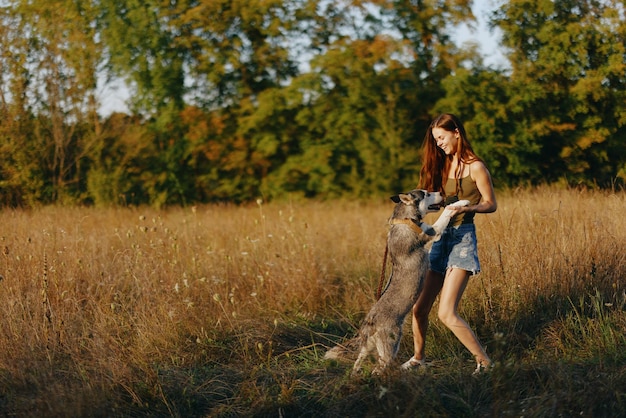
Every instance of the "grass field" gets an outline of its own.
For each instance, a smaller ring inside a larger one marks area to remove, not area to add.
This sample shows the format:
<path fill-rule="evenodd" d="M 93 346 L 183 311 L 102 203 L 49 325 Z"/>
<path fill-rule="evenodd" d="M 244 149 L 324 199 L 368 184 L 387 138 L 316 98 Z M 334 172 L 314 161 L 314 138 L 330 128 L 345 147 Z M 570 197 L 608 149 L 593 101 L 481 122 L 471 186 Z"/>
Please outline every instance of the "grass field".
<path fill-rule="evenodd" d="M 326 348 L 353 336 L 374 298 L 380 276 L 391 201 L 361 202 L 344 201 L 255 204 L 247 207 L 223 205 L 157 210 L 146 208 L 105 209 L 52 207 L 35 210 L 1 210 L 0 215 L 0 412 L 2 416 L 36 417 L 244 417 L 609 417 L 626 416 L 626 242 L 625 193 L 547 188 L 499 191 L 497 213 L 476 216 L 482 272 L 471 279 L 460 309 L 497 364 L 492 373 L 474 378 L 472 357 L 432 313 L 427 355 L 435 365 L 424 373 L 390 370 L 381 377 L 350 377 L 350 364 L 322 360 Z M 398 359 L 405 360 L 411 353 L 410 321 L 408 317 Z"/>

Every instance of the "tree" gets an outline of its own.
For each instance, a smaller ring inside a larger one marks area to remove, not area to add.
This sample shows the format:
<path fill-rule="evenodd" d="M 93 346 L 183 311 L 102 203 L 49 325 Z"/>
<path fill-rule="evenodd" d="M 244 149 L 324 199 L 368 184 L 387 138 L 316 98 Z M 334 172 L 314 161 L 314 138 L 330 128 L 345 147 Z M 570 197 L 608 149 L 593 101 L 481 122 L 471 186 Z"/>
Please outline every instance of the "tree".
<path fill-rule="evenodd" d="M 95 91 L 96 83 L 96 72 L 99 56 L 93 28 L 94 14 L 89 1 L 6 1 L 0 16 L 3 34 L 0 49 L 3 69 L 2 106 L 7 121 L 3 125 L 3 148 L 12 154 L 6 161 L 9 168 L 3 170 L 7 182 L 20 191 L 36 194 L 26 198 L 46 201 L 63 200 L 71 201 L 79 197 L 81 185 L 85 177 L 80 163 L 94 140 L 93 130 L 97 123 Z"/>
<path fill-rule="evenodd" d="M 466 56 L 455 57 L 454 48 L 438 21 L 446 25 L 467 18 L 468 2 L 439 2 L 435 5 L 376 2 L 365 3 L 356 2 L 350 7 L 341 8 L 341 3 L 328 2 L 323 9 L 325 20 L 309 31 L 311 43 L 319 53 L 310 61 L 310 71 L 294 79 L 289 89 L 293 92 L 300 91 L 303 106 L 297 113 L 299 147 L 294 147 L 283 164 L 268 176 L 267 184 L 273 190 L 306 190 L 313 195 L 334 196 L 347 194 L 361 196 L 407 189 L 414 186 L 417 180 L 417 149 L 429 120 L 429 111 L 441 91 L 439 76 L 448 75 Z M 427 17 L 431 18 L 433 23 L 421 21 Z"/>
<path fill-rule="evenodd" d="M 502 6 L 493 18 L 493 23 L 503 30 L 503 43 L 510 49 L 509 58 L 512 65 L 511 82 L 511 94 L 508 109 L 517 126 L 512 134 L 513 150 L 527 151 L 522 164 L 536 169 L 529 172 L 530 180 L 551 182 L 562 179 L 570 183 L 609 184 L 624 165 L 626 153 L 622 144 L 626 137 L 626 21 L 622 2 L 591 0 L 548 1 L 512 0 Z"/>
<path fill-rule="evenodd" d="M 130 105 L 134 112 L 148 116 L 168 108 L 179 110 L 183 108 L 185 92 L 185 75 L 184 66 L 188 51 L 178 46 L 175 39 L 185 35 L 168 23 L 167 12 L 174 7 L 171 2 L 166 3 L 156 0 L 100 0 L 98 4 L 100 13 L 98 21 L 99 32 L 102 37 L 108 72 L 115 76 L 120 76 L 128 82 L 133 91 Z"/>
<path fill-rule="evenodd" d="M 501 186 L 506 185 L 511 186 L 523 183 L 535 167 L 529 164 L 524 157 L 525 149 L 515 149 L 516 145 L 511 133 L 515 131 L 516 123 L 508 109 L 507 104 L 509 100 L 509 79 L 503 71 L 489 70 L 477 65 L 471 69 L 461 68 L 441 82 L 446 93 L 444 97 L 437 102 L 433 109 L 436 113 L 449 112 L 458 115 L 463 121 L 473 147 L 477 154 L 484 159 L 492 175 L 495 184 Z"/>

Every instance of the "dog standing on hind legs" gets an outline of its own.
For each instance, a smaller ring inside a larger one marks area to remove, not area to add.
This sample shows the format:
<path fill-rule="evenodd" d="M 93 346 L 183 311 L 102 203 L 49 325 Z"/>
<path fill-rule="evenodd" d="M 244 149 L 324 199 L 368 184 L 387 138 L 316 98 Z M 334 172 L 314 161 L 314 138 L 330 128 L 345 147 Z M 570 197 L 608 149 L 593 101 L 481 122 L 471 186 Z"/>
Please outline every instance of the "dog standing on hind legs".
<path fill-rule="evenodd" d="M 421 289 L 422 282 L 429 266 L 427 244 L 434 239 L 438 239 L 453 215 L 453 211 L 445 209 L 438 219 L 432 226 L 421 221 L 427 213 L 438 211 L 442 207 L 443 199 L 440 193 L 421 190 L 414 190 L 407 193 L 400 194 L 390 197 L 397 204 L 389 220 L 390 227 L 387 239 L 387 247 L 391 262 L 391 273 L 386 286 L 380 297 L 366 316 L 356 338 L 346 344 L 334 347 L 325 354 L 324 359 L 340 359 L 352 345 L 358 345 L 358 355 L 353 367 L 353 374 L 360 372 L 363 362 L 372 355 L 378 360 L 372 373 L 379 374 L 394 360 L 399 348 L 404 320 L 417 298 Z M 464 206 L 470 203 L 463 199 L 448 206 Z"/>

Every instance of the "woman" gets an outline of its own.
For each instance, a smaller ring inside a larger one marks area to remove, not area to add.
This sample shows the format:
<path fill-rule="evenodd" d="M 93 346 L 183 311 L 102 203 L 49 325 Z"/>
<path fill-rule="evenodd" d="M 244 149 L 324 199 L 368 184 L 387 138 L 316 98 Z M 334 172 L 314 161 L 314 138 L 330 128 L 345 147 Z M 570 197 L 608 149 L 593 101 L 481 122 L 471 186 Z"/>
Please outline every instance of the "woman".
<path fill-rule="evenodd" d="M 469 206 L 450 208 L 457 212 L 440 239 L 434 243 L 430 252 L 430 269 L 425 277 L 422 290 L 413 308 L 412 328 L 414 337 L 414 356 L 401 366 L 404 370 L 425 365 L 425 343 L 429 313 L 438 294 L 440 294 L 438 317 L 473 355 L 478 363 L 474 373 L 479 373 L 491 367 L 492 363 L 474 333 L 457 312 L 459 302 L 469 281 L 470 276 L 481 271 L 477 253 L 477 245 L 475 227 L 473 220 L 476 213 L 490 213 L 496 211 L 497 205 L 490 174 L 484 162 L 473 152 L 462 123 L 453 114 L 442 114 L 432 121 L 424 140 L 423 149 L 423 164 L 420 174 L 420 183 L 419 188 L 434 191 L 441 191 L 448 203 L 458 200 L 470 200 Z"/>

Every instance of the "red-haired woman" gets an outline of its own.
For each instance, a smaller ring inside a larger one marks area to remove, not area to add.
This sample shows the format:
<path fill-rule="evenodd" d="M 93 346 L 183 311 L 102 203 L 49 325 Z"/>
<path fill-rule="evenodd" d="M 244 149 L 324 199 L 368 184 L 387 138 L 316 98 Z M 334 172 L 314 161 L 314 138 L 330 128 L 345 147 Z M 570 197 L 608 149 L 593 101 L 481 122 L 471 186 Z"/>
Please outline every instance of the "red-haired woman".
<path fill-rule="evenodd" d="M 402 369 L 407 369 L 425 366 L 425 343 L 429 313 L 438 294 L 440 294 L 438 317 L 473 355 L 477 363 L 475 373 L 479 373 L 491 367 L 492 363 L 476 336 L 469 326 L 459 315 L 457 311 L 460 300 L 471 276 L 480 271 L 474 217 L 475 213 L 490 213 L 496 210 L 497 204 L 490 174 L 485 164 L 474 152 L 469 142 L 463 125 L 457 117 L 451 114 L 442 114 L 432 121 L 424 140 L 423 149 L 423 161 L 418 188 L 434 191 L 439 191 L 446 196 L 446 201 L 469 200 L 469 206 L 453 208 L 457 213 L 453 218 L 440 239 L 433 244 L 430 253 L 430 268 L 424 280 L 422 290 L 413 308 L 412 328 L 414 339 L 414 356 L 402 365 Z"/>

